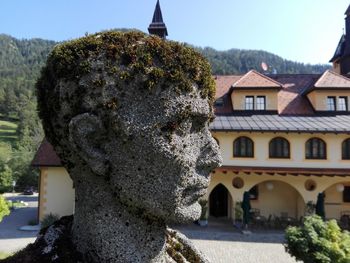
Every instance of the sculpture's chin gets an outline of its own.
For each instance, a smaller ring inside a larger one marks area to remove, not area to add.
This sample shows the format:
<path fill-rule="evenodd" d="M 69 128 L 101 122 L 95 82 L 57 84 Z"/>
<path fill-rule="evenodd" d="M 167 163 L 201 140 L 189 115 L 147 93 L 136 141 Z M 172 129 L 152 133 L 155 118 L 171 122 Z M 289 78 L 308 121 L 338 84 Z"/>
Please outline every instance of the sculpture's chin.
<path fill-rule="evenodd" d="M 178 207 L 175 212 L 174 217 L 171 223 L 186 223 L 193 222 L 199 219 L 201 214 L 201 207 L 199 203 L 197 202 L 196 202 L 192 204 L 191 205 L 182 207 Z"/>

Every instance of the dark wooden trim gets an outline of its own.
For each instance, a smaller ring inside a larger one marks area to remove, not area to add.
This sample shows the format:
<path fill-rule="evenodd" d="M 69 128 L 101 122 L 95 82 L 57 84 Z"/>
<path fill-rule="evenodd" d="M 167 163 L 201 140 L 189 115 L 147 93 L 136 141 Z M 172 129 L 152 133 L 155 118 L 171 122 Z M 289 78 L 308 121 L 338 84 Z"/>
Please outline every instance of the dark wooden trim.
<path fill-rule="evenodd" d="M 309 176 L 313 175 L 318 176 L 329 176 L 333 177 L 335 176 L 350 177 L 350 169 L 330 168 L 309 168 L 287 167 L 274 167 L 242 166 L 223 166 L 214 170 L 217 172 L 222 171 L 227 171 L 235 173 L 242 172 L 246 174 L 249 173 L 253 173 L 260 174 L 265 173 L 271 175 L 283 175 L 285 176 L 289 174 L 295 176 L 300 175 Z"/>
<path fill-rule="evenodd" d="M 338 130 L 334 131 L 326 130 L 291 130 L 285 129 L 287 130 L 277 129 L 261 129 L 257 130 L 249 129 L 217 129 L 213 128 L 209 130 L 215 132 L 241 132 L 260 133 L 264 132 L 277 133 L 304 133 L 315 134 L 313 133 L 320 134 L 350 134 L 350 130 L 344 131 L 346 130 Z"/>
<path fill-rule="evenodd" d="M 37 222 L 40 222 L 40 208 L 41 206 L 40 197 L 42 193 L 41 192 L 42 181 L 41 183 L 42 176 L 42 172 L 40 168 L 39 170 L 39 180 L 38 185 L 39 183 L 38 188 L 38 202 L 37 217 Z"/>

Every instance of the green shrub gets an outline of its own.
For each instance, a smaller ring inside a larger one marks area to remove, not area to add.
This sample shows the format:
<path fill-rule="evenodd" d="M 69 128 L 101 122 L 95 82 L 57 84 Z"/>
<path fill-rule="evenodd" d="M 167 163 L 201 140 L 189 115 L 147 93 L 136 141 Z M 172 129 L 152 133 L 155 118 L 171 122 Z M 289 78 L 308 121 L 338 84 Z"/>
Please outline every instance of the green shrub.
<path fill-rule="evenodd" d="M 40 221 L 41 225 L 41 229 L 45 228 L 51 225 L 56 221 L 59 220 L 59 215 L 50 213 L 50 214 L 44 216 L 41 222 Z"/>
<path fill-rule="evenodd" d="M 9 209 L 8 204 L 4 197 L 0 195 L 0 222 L 2 221 L 3 217 L 10 214 L 10 210 Z"/>
<path fill-rule="evenodd" d="M 350 235 L 347 231 L 342 232 L 335 220 L 324 222 L 321 217 L 316 215 L 312 216 L 306 217 L 301 227 L 288 227 L 285 235 L 287 244 L 285 245 L 286 251 L 298 260 L 301 260 L 305 263 L 343 263 L 350 262 Z"/>

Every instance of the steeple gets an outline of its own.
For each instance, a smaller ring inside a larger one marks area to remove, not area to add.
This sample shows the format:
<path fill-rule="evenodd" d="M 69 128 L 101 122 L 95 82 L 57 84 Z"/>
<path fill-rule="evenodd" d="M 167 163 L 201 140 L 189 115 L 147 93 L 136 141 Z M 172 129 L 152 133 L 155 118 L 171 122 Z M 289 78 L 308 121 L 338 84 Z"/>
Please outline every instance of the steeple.
<path fill-rule="evenodd" d="M 350 5 L 349 5 L 345 13 L 345 34 L 343 34 L 339 42 L 335 52 L 334 55 L 330 61 L 331 62 L 333 63 L 333 70 L 341 74 L 349 74 L 350 72 Z"/>
<path fill-rule="evenodd" d="M 163 21 L 162 13 L 161 10 L 159 0 L 157 0 L 157 2 L 154 13 L 152 21 L 153 22 L 149 25 L 148 30 L 150 34 L 157 35 L 160 37 L 165 39 L 168 34 L 166 26 L 164 22 Z"/>

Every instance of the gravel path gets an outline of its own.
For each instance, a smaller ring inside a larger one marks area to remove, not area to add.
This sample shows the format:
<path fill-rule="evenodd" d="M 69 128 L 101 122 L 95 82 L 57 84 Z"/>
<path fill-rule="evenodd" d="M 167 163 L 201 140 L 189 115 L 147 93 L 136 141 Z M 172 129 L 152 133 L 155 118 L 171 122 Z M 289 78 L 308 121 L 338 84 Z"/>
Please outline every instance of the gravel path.
<path fill-rule="evenodd" d="M 35 196 L 27 196 L 19 195 L 15 196 L 7 197 L 8 200 L 16 200 L 23 201 L 28 203 L 28 207 L 17 209 L 11 212 L 11 214 L 3 219 L 0 224 L 0 251 L 5 252 L 14 252 L 24 247 L 28 244 L 34 242 L 36 237 L 37 231 L 22 231 L 18 230 L 20 226 L 28 225 L 28 220 L 36 219 L 37 215 L 38 199 L 37 195 Z"/>
<path fill-rule="evenodd" d="M 192 240 L 197 247 L 210 258 L 213 263 L 294 263 L 298 262 L 287 253 L 286 254 L 283 244 L 284 240 L 284 236 L 283 232 L 265 232 L 253 233 L 249 235 L 244 235 L 234 230 L 234 227 L 225 227 L 215 226 L 201 227 L 195 225 L 183 226 L 173 227 L 179 230 Z"/>

